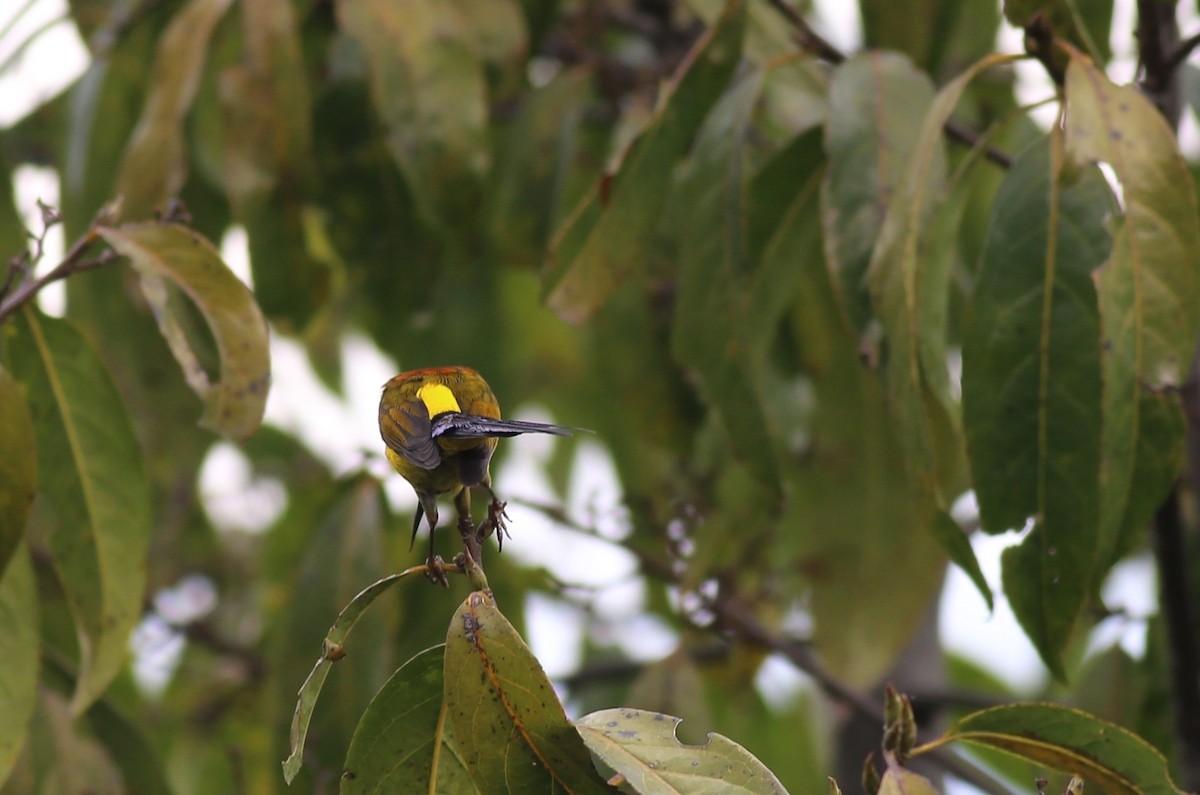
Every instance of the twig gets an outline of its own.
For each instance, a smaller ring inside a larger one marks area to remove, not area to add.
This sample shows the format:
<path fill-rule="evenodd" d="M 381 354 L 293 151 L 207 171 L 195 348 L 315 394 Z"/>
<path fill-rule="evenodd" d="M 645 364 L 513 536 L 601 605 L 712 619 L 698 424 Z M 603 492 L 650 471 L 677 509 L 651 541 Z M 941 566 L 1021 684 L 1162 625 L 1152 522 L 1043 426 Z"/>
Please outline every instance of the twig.
<path fill-rule="evenodd" d="M 800 670 L 810 676 L 827 695 L 862 717 L 883 726 L 882 710 L 871 699 L 847 686 L 822 667 L 808 649 L 794 641 L 773 635 L 746 609 L 731 599 L 718 597 L 708 603 L 721 625 L 744 642 L 759 646 L 781 654 Z M 1009 791 L 995 780 L 963 758 L 943 748 L 936 748 L 923 755 L 926 760 L 948 773 L 990 795 L 1009 795 Z M 919 742 L 926 742 L 925 738 L 918 737 Z"/>
<path fill-rule="evenodd" d="M 1195 630 L 1196 625 L 1192 610 L 1193 595 L 1188 578 L 1188 565 L 1192 558 L 1188 554 L 1176 491 L 1160 507 L 1154 522 L 1154 548 L 1160 583 L 1160 606 L 1166 632 L 1172 697 L 1171 702 L 1184 789 L 1195 791 L 1200 788 L 1200 649 Z"/>
<path fill-rule="evenodd" d="M 1175 16 L 1175 3 L 1162 3 L 1158 0 L 1137 0 L 1138 20 L 1136 33 L 1142 74 L 1140 84 L 1143 91 L 1155 104 L 1174 128 L 1178 126 L 1182 108 L 1180 86 L 1177 72 L 1172 63 L 1180 47 L 1178 26 Z"/>
<path fill-rule="evenodd" d="M 799 12 L 784 0 L 768 0 L 769 4 L 793 26 L 799 44 L 803 50 L 831 64 L 836 65 L 846 61 L 846 55 L 812 28 Z M 980 134 L 953 120 L 948 120 L 944 126 L 945 135 L 952 141 L 974 147 L 981 139 Z M 989 144 L 984 149 L 985 158 L 1004 169 L 1010 168 L 1014 161 L 1012 156 Z"/>
<path fill-rule="evenodd" d="M 4 321 L 48 284 L 65 278 L 76 273 L 102 266 L 119 259 L 119 255 L 111 250 L 106 250 L 96 257 L 84 258 L 84 253 L 98 240 L 98 233 L 94 227 L 76 241 L 57 266 L 41 277 L 25 281 L 0 302 L 0 324 Z"/>
<path fill-rule="evenodd" d="M 1181 41 L 1164 61 L 1164 68 L 1170 72 L 1173 73 L 1183 64 L 1200 43 L 1200 33 L 1197 33 L 1182 41 Z"/>
<path fill-rule="evenodd" d="M 777 10 L 794 28 L 804 50 L 832 64 L 837 64 L 846 60 L 846 56 L 837 48 L 813 29 L 796 9 L 787 4 L 786 0 L 768 0 L 769 4 Z"/>

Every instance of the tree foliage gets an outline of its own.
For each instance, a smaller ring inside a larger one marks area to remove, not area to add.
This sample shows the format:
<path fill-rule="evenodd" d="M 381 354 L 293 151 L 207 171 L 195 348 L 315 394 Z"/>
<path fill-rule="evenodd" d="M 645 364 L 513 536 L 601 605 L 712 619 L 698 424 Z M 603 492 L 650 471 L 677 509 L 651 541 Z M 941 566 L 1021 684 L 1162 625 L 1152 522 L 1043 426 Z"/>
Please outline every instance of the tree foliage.
<path fill-rule="evenodd" d="M 7 190 L 0 204 L 0 241 L 12 256 L 0 303 L 0 792 L 180 793 L 306 791 L 570 792 L 841 791 L 826 776 L 863 759 L 826 703 L 882 726 L 882 773 L 869 760 L 863 779 L 880 792 L 935 792 L 947 774 L 991 792 L 1028 791 L 1044 769 L 1115 792 L 1176 793 L 1200 786 L 1200 660 L 1193 620 L 1194 490 L 1184 484 L 1193 355 L 1200 324 L 1200 218 L 1192 168 L 1176 140 L 1184 63 L 1197 38 L 1181 40 L 1168 3 L 1138 2 L 1140 74 L 1132 86 L 1110 80 L 1113 3 L 1100 0 L 1013 2 L 861 2 L 862 46 L 844 54 L 815 32 L 812 8 L 782 0 L 586 0 L 146 0 L 107 4 L 74 0 L 66 17 L 90 46 L 87 72 L 0 135 L 5 177 L 30 164 L 55 169 L 61 201 L 27 231 Z M 594 433 L 558 443 L 544 466 L 557 502 L 513 507 L 513 546 L 522 545 L 520 517 L 540 511 L 562 530 L 631 552 L 646 614 L 674 633 L 676 651 L 655 662 L 634 629 L 615 642 L 594 594 L 492 550 L 457 567 L 473 587 L 465 598 L 422 586 L 405 541 L 411 517 L 384 498 L 381 445 L 349 472 L 320 458 L 302 433 L 262 422 L 271 388 L 272 336 L 298 343 L 326 388 L 342 393 L 361 377 L 345 340 L 363 336 L 405 368 L 462 363 L 482 371 L 507 409 L 531 405 Z M 951 563 L 966 572 L 989 605 L 1003 596 L 1053 679 L 1031 704 L 921 638 Z M 1111 569 L 1154 546 L 1164 591 L 1143 658 L 1089 646 Z M 206 512 L 197 478 L 206 456 L 227 442 L 286 492 L 286 508 L 260 533 L 230 530 Z M 571 605 L 584 633 L 577 672 L 552 682 L 521 637 L 531 595 Z M 618 521 L 568 508 L 592 444 L 612 460 L 623 496 Z M 163 694 L 149 693 L 132 674 L 129 642 L 136 627 L 160 627 L 182 650 Z M 1049 125 L 1015 99 L 1013 63 L 1024 56 L 1046 72 Z M 769 653 L 807 675 L 815 686 L 789 701 L 753 683 Z M 215 590 L 214 605 L 179 620 L 161 601 L 196 576 Z M 251 288 L 231 273 L 217 246 L 232 226 L 246 232 Z M 1010 533 L 999 582 L 987 581 L 970 541 Z M 36 298 L 53 281 L 66 280 L 66 314 L 51 317 Z M 1029 54 L 994 52 L 1001 25 L 1021 28 Z M 68 243 L 61 262 L 44 262 L 46 235 L 60 226 Z M 960 749 L 1009 754 L 986 775 Z M 912 660 L 950 678 L 907 680 Z"/>

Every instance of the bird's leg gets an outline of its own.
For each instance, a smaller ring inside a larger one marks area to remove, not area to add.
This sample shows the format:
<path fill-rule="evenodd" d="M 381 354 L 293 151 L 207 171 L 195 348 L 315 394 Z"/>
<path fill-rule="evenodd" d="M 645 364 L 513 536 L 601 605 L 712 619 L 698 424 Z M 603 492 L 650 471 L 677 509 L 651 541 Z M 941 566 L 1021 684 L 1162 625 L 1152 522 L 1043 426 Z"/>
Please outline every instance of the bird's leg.
<path fill-rule="evenodd" d="M 438 520 L 438 512 L 436 502 L 436 496 L 428 498 L 420 497 L 413 528 L 413 537 L 414 541 L 423 514 L 427 517 L 430 531 L 430 545 L 429 554 L 426 561 L 426 576 L 430 581 L 448 589 L 449 584 L 443 559 L 435 553 L 434 539 Z"/>
<path fill-rule="evenodd" d="M 482 538 L 486 538 L 495 533 L 498 541 L 498 547 L 502 551 L 505 536 L 511 537 L 507 528 L 506 502 L 499 500 L 489 484 L 483 484 L 491 499 L 489 504 L 487 517 L 480 526 L 480 534 Z"/>
<path fill-rule="evenodd" d="M 454 502 L 458 518 L 458 528 L 465 552 L 477 565 L 481 564 L 481 540 L 477 532 L 471 515 L 470 498 L 470 488 L 463 487 L 454 495 Z"/>

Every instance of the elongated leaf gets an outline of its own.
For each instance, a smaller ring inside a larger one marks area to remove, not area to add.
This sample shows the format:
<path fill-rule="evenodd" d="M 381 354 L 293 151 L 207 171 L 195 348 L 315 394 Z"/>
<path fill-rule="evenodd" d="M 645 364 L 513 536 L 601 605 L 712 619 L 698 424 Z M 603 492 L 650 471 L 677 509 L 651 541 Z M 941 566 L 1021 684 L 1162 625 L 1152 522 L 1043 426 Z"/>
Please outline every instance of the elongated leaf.
<path fill-rule="evenodd" d="M 329 260 L 318 257 L 309 244 L 312 228 L 318 224 L 308 209 L 314 189 L 313 115 L 295 11 L 287 0 L 261 0 L 242 4 L 244 52 L 241 62 L 220 71 L 216 113 L 220 113 L 221 179 L 235 217 L 246 227 L 256 296 L 265 313 L 288 330 L 304 330 L 329 296 L 331 277 Z"/>
<path fill-rule="evenodd" d="M 1079 710 L 1052 704 L 1026 703 L 993 708 L 971 714 L 960 720 L 932 745 L 938 746 L 955 740 L 995 748 L 1065 772 L 1082 776 L 1110 795 L 1180 795 L 1181 791 L 1170 779 L 1165 758 L 1158 751 L 1132 732 Z"/>
<path fill-rule="evenodd" d="M 757 309 L 745 304 L 753 280 L 745 239 L 747 138 L 752 115 L 763 88 L 763 72 L 756 72 L 743 79 L 720 99 L 699 132 L 687 172 L 680 182 L 681 210 L 679 285 L 672 341 L 673 352 L 683 365 L 698 372 L 702 393 L 719 414 L 727 430 L 732 448 L 763 483 L 778 485 L 778 469 L 775 463 L 774 436 L 768 428 L 754 373 L 749 366 L 755 358 L 745 346 L 744 317 Z"/>
<path fill-rule="evenodd" d="M 0 570 L 0 625 L 5 628 L 0 634 L 0 657 L 5 663 L 0 668 L 0 715 L 5 716 L 0 722 L 0 785 L 6 780 L 22 748 L 36 701 L 40 649 L 38 615 L 38 603 L 36 583 L 27 548 L 20 544 L 6 567 Z"/>
<path fill-rule="evenodd" d="M 937 513 L 931 495 L 916 488 L 906 466 L 877 376 L 860 365 L 857 342 L 848 331 L 823 260 L 819 234 L 800 235 L 802 225 L 780 228 L 778 257 L 791 253 L 804 275 L 794 307 L 795 338 L 804 369 L 812 379 L 816 405 L 812 418 L 812 442 L 803 465 L 789 477 L 787 511 L 779 525 L 789 529 L 775 538 L 779 554 L 786 554 L 812 585 L 813 642 L 828 667 L 844 681 L 866 687 L 877 683 L 912 637 L 944 579 L 945 559 L 929 529 Z M 818 219 L 810 213 L 806 222 L 816 231 Z"/>
<path fill-rule="evenodd" d="M 340 29 L 361 43 L 369 63 L 372 100 L 388 132 L 387 141 L 392 157 L 401 169 L 419 206 L 430 222 L 448 227 L 474 215 L 482 179 L 490 167 L 490 150 L 487 134 L 487 96 L 482 63 L 465 25 L 453 3 L 430 3 L 423 0 L 340 0 L 336 5 Z"/>
<path fill-rule="evenodd" d="M 829 114 L 825 129 L 825 144 L 830 163 L 822 188 L 822 218 L 827 261 L 835 276 L 834 282 L 852 327 L 861 332 L 870 318 L 870 301 L 865 279 L 872 252 L 886 215 L 889 199 L 905 174 L 921 128 L 922 118 L 933 100 L 934 90 L 929 77 L 916 69 L 906 57 L 893 53 L 873 51 L 853 56 L 834 71 L 829 93 Z"/>
<path fill-rule="evenodd" d="M 139 275 L 162 332 L 191 386 L 205 402 L 204 425 L 220 433 L 236 438 L 246 437 L 258 428 L 265 406 L 270 379 L 267 327 L 250 291 L 234 276 L 208 241 L 184 227 L 172 224 L 142 223 L 99 229 L 101 235 L 119 253 L 129 258 Z M 214 384 L 201 366 L 178 319 L 172 313 L 164 281 L 171 281 L 197 305 L 207 322 L 218 349 L 221 371 L 219 380 Z"/>
<path fill-rule="evenodd" d="M 283 763 L 284 780 L 290 784 L 301 768 L 305 741 L 312 714 L 332 664 L 343 656 L 343 645 L 354 626 L 370 604 L 399 580 L 412 573 L 411 569 L 380 579 L 360 592 L 341 612 L 327 634 L 323 646 L 324 651 L 300 689 L 290 731 L 290 753 Z"/>
<path fill-rule="evenodd" d="M 1098 567 L 1101 415 L 1101 375 L 1098 308 L 1091 273 L 1107 256 L 1109 240 L 1104 222 L 1112 200 L 1098 169 L 1064 168 L 1061 139 L 1048 136 L 1019 157 L 996 195 L 975 296 L 975 318 L 965 337 L 963 385 L 964 418 L 983 529 L 994 534 L 1022 526 L 1036 516 L 1035 531 L 1005 557 L 1004 586 L 1021 623 L 1051 669 L 1062 675 L 1058 657 Z"/>
<path fill-rule="evenodd" d="M 195 96 L 205 62 L 210 35 L 233 0 L 191 0 L 176 16 L 159 39 L 151 73 L 154 77 L 138 125 L 128 143 L 116 183 L 116 194 L 122 198 L 123 216 L 134 220 L 146 218 L 166 201 L 179 193 L 186 179 L 186 161 L 183 122 Z"/>
<path fill-rule="evenodd" d="M 947 513 L 939 511 L 932 524 L 933 535 L 950 559 L 964 571 L 986 602 L 989 610 L 993 609 L 993 594 L 984 576 L 980 565 L 968 538 L 956 521 Z"/>
<path fill-rule="evenodd" d="M 41 472 L 39 488 L 55 518 L 48 541 L 58 575 L 77 624 L 82 656 L 72 707 L 77 714 L 94 702 L 120 670 L 125 660 L 129 635 L 141 615 L 149 537 L 149 493 L 138 442 L 115 386 L 96 353 L 68 323 L 43 316 L 28 307 L 21 313 L 10 348 L 14 374 L 25 385 L 33 418 L 39 459 L 55 463 Z"/>
<path fill-rule="evenodd" d="M 34 497 L 37 481 L 37 452 L 32 421 L 24 392 L 8 373 L 0 369 L 0 577 L 24 536 L 26 522 Z"/>
<path fill-rule="evenodd" d="M 886 374 L 890 407 L 899 427 L 899 438 L 918 487 L 933 491 L 943 505 L 952 497 L 958 469 L 948 458 L 957 458 L 961 447 L 955 409 L 949 395 L 945 321 L 952 262 L 948 247 L 935 237 L 956 232 L 948 224 L 934 224 L 935 214 L 943 202 L 944 178 L 943 127 L 968 84 L 984 68 L 1013 60 L 1010 56 L 996 55 L 980 60 L 939 91 L 922 123 L 921 131 L 910 153 L 905 177 L 893 195 L 867 272 L 872 295 L 888 344 Z"/>
<path fill-rule="evenodd" d="M 445 719 L 443 692 L 444 646 L 438 646 L 417 654 L 397 670 L 372 701 L 359 724 L 347 754 L 340 793 L 413 792 L 448 792 L 469 794 L 477 791 L 448 736 L 449 728 Z"/>
<path fill-rule="evenodd" d="M 1111 256 L 1099 271 L 1097 284 L 1104 339 L 1105 430 L 1103 472 L 1104 493 L 1102 534 L 1106 558 L 1130 548 L 1170 486 L 1181 462 L 1182 419 L 1177 396 L 1167 393 L 1185 382 L 1195 346 L 1200 310 L 1200 216 L 1192 179 L 1170 128 L 1152 104 L 1132 86 L 1117 87 L 1084 56 L 1073 52 L 1067 75 L 1066 147 L 1068 155 L 1077 162 L 1109 163 L 1119 185 L 1123 212 L 1114 226 Z"/>
<path fill-rule="evenodd" d="M 627 148 L 616 174 L 604 178 L 567 219 L 552 240 L 544 284 L 548 305 L 568 322 L 582 322 L 603 305 L 614 288 L 639 270 L 644 257 L 644 248 L 666 202 L 675 165 L 686 152 L 702 120 L 733 75 L 738 63 L 744 27 L 743 0 L 729 0 L 719 19 L 694 46 L 659 104 L 660 110 L 639 137 Z"/>
<path fill-rule="evenodd" d="M 781 795 L 787 791 L 770 770 L 744 748 L 721 734 L 709 733 L 707 744 L 700 746 L 682 744 L 675 735 L 681 719 L 659 713 L 627 708 L 616 708 L 592 713 L 580 719 L 576 725 L 589 750 L 615 772 L 620 773 L 640 795 L 670 795 L 675 793 L 708 791 L 749 795 Z"/>
<path fill-rule="evenodd" d="M 594 769 L 583 742 L 567 717 L 540 665 L 488 594 L 478 592 L 470 594 L 450 621 L 445 652 L 445 698 L 448 717 L 463 762 L 481 793 L 535 793 L 539 792 L 612 793 Z"/>

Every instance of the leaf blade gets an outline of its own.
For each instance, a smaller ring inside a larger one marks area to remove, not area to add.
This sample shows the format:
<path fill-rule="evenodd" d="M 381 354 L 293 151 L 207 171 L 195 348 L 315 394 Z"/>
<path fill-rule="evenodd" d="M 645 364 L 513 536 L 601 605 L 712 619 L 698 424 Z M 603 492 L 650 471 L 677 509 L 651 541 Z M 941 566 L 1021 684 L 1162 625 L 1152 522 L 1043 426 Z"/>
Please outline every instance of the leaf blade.
<path fill-rule="evenodd" d="M 39 486 L 58 518 L 48 543 L 80 634 L 82 661 L 71 708 L 78 714 L 95 701 L 124 665 L 129 634 L 141 616 L 146 560 L 150 540 L 149 491 L 139 445 L 117 389 L 99 357 L 70 325 L 27 308 L 21 312 L 11 353 L 15 373 L 29 391 L 39 458 L 62 463 L 43 472 Z"/>
<path fill-rule="evenodd" d="M 249 289 L 228 269 L 213 246 L 197 233 L 176 224 L 138 223 L 98 229 L 99 234 L 119 253 L 127 257 L 142 278 L 144 291 L 155 310 L 155 317 L 190 385 L 206 404 L 202 424 L 226 436 L 240 439 L 256 431 L 265 409 L 270 377 L 269 346 L 267 325 Z M 166 278 L 183 291 L 200 309 L 217 344 L 221 368 L 221 379 L 211 384 L 168 303 L 162 280 Z"/>

